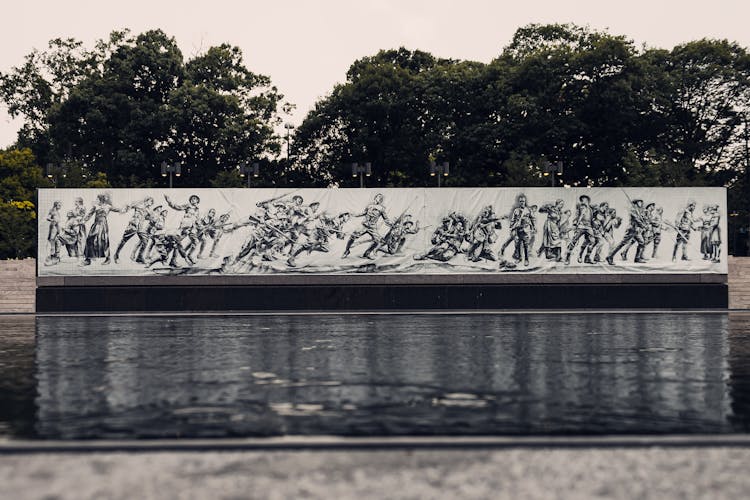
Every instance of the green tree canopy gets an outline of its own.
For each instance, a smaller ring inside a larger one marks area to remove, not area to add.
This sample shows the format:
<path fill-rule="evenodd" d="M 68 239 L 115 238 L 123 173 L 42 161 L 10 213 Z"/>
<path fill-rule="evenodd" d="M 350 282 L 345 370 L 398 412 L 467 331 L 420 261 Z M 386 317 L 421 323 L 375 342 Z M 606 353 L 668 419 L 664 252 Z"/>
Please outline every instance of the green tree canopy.
<path fill-rule="evenodd" d="M 14 149 L 0 150 L 0 201 L 8 202 L 15 201 L 28 201 L 35 200 L 37 187 L 47 187 L 49 183 L 42 173 L 42 169 L 37 166 L 34 156 L 30 149 Z"/>
<path fill-rule="evenodd" d="M 132 37 L 126 32 L 114 32 L 107 41 L 99 41 L 93 50 L 86 50 L 76 40 L 53 40 L 47 52 L 32 51 L 23 65 L 0 77 L 0 98 L 7 104 L 11 115 L 23 117 L 25 121 L 18 144 L 30 146 L 42 163 L 68 161 L 92 172 L 102 172 L 114 186 L 161 184 L 160 165 L 162 161 L 182 161 L 187 174 L 184 180 L 194 185 L 205 185 L 220 172 L 235 168 L 239 162 L 279 151 L 279 143 L 272 127 L 278 123 L 277 104 L 282 97 L 267 77 L 253 73 L 245 67 L 241 51 L 228 45 L 214 47 L 186 61 L 173 39 L 158 29 Z"/>
<path fill-rule="evenodd" d="M 295 133 L 297 169 L 319 184 L 350 184 L 349 162 L 372 161 L 376 175 L 369 185 L 425 185 L 428 181 L 428 157 L 451 162 L 452 172 L 448 182 L 454 185 L 535 185 L 545 182 L 540 173 L 545 160 L 564 162 L 564 182 L 574 185 L 732 185 L 742 181 L 745 152 L 743 144 L 750 89 L 747 49 L 725 40 L 698 40 L 668 50 L 638 47 L 626 37 L 572 25 L 527 25 L 516 32 L 510 44 L 489 64 L 441 59 L 424 52 L 404 49 L 386 50 L 353 62 L 344 81 L 318 102 Z"/>

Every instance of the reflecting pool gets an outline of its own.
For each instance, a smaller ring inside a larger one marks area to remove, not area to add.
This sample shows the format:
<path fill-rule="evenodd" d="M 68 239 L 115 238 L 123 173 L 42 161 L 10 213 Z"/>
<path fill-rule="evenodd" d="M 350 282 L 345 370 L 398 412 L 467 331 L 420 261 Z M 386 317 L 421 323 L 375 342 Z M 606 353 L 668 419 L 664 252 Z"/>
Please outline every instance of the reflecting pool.
<path fill-rule="evenodd" d="M 528 314 L 427 314 L 355 315 L 0 317 L 0 433 L 6 436 L 54 439 L 265 436 L 294 434 L 379 435 L 430 435 L 714 433 L 747 432 L 750 427 L 750 315 L 679 313 L 641 314 L 619 313 Z"/>

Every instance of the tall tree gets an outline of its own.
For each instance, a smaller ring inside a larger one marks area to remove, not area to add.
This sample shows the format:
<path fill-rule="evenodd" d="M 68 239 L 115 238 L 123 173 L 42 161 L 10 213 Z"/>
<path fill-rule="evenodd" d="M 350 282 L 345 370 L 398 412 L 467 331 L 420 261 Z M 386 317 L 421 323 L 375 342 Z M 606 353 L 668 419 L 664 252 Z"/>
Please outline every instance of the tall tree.
<path fill-rule="evenodd" d="M 350 184 L 348 162 L 369 160 L 375 164 L 379 177 L 370 181 L 384 185 L 422 185 L 427 181 L 427 157 L 449 160 L 453 168 L 449 182 L 455 185 L 535 185 L 544 182 L 541 169 L 546 159 L 564 162 L 564 182 L 574 185 L 676 185 L 699 184 L 730 185 L 744 182 L 740 165 L 750 88 L 747 50 L 727 41 L 701 40 L 667 50 L 638 48 L 626 37 L 568 24 L 531 25 L 518 29 L 509 45 L 489 64 L 439 59 L 421 51 L 389 50 L 353 62 L 345 83 L 336 86 L 308 115 L 295 136 L 299 154 L 295 167 L 320 183 Z"/>
<path fill-rule="evenodd" d="M 238 163 L 265 154 L 273 155 L 280 148 L 272 127 L 278 122 L 276 107 L 281 96 L 268 77 L 254 74 L 245 67 L 240 49 L 226 45 L 211 48 L 187 62 L 173 39 L 158 29 L 132 37 L 126 32 L 114 32 L 108 41 L 99 42 L 93 50 L 87 51 L 75 40 L 53 41 L 49 52 L 33 52 L 22 66 L 0 77 L 0 98 L 8 105 L 12 116 L 23 116 L 26 121 L 18 142 L 29 144 L 42 162 L 63 160 L 78 164 L 92 172 L 103 172 L 114 186 L 161 184 L 160 165 L 162 161 L 182 161 L 189 174 L 184 181 L 194 185 L 205 185 L 220 172 L 235 168 Z"/>
<path fill-rule="evenodd" d="M 347 73 L 347 82 L 336 86 L 330 96 L 318 102 L 302 123 L 295 134 L 297 168 L 306 170 L 320 184 L 333 183 L 347 185 L 352 182 L 349 167 L 351 162 L 373 162 L 374 176 L 368 182 L 373 185 L 405 186 L 426 184 L 429 178 L 428 161 L 431 156 L 445 162 L 462 156 L 456 148 L 456 134 L 464 130 L 461 126 L 474 107 L 461 102 L 461 95 L 466 93 L 467 80 L 481 73 L 482 64 L 438 59 L 428 53 L 401 49 L 382 51 L 375 55 L 355 61 Z"/>
<path fill-rule="evenodd" d="M 659 142 L 669 159 L 687 167 L 694 177 L 702 178 L 712 183 L 723 184 L 737 179 L 740 173 L 738 166 L 744 156 L 743 140 L 745 129 L 744 118 L 750 110 L 750 55 L 745 48 L 725 40 L 708 40 L 704 39 L 677 46 L 671 52 L 666 67 L 669 78 L 668 84 L 664 89 L 668 94 L 667 105 L 664 110 L 668 117 L 669 127 Z"/>
<path fill-rule="evenodd" d="M 186 64 L 184 81 L 169 95 L 169 121 L 171 127 L 166 146 L 168 154 L 182 159 L 191 171 L 192 182 L 205 185 L 220 172 L 234 169 L 241 161 L 250 161 L 266 154 L 278 154 L 280 150 L 279 138 L 274 134 L 273 128 L 280 120 L 276 111 L 281 96 L 271 84 L 269 77 L 253 74 L 244 66 L 240 49 L 226 45 L 211 48 L 205 53 L 191 60 Z"/>

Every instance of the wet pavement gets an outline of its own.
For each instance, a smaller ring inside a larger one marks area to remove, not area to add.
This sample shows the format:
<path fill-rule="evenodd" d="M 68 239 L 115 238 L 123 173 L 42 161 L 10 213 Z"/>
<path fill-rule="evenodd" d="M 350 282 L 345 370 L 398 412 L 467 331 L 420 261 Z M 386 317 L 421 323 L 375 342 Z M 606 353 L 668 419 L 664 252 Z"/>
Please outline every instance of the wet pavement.
<path fill-rule="evenodd" d="M 251 498 L 274 499 L 450 499 L 640 499 L 745 499 L 750 488 L 747 465 L 750 461 L 750 449 L 720 448 L 698 448 L 662 449 L 649 447 L 634 449 L 591 449 L 421 450 L 255 452 L 109 453 L 0 455 L 0 492 L 8 499 L 160 499 Z"/>
<path fill-rule="evenodd" d="M 0 434 L 10 438 L 103 439 L 293 435 L 397 436 L 402 435 L 558 435 L 736 433 L 750 430 L 750 314 L 676 313 L 463 314 L 204 316 L 0 317 Z"/>

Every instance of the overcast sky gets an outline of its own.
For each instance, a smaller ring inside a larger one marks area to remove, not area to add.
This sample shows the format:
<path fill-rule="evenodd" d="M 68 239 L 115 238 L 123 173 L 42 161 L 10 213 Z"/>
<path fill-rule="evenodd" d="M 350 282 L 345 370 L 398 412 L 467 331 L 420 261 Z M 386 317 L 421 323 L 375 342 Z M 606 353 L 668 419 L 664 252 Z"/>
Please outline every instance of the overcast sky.
<path fill-rule="evenodd" d="M 289 0 L 285 1 L 171 0 L 90 1 L 80 0 L 13 0 L 2 5 L 3 22 L 0 31 L 0 71 L 5 72 L 22 63 L 23 57 L 34 48 L 44 49 L 49 38 L 72 37 L 82 40 L 89 46 L 115 29 L 128 28 L 135 33 L 158 27 L 175 37 L 185 56 L 189 57 L 210 46 L 226 42 L 242 48 L 247 66 L 253 71 L 268 75 L 289 101 L 298 105 L 291 121 L 297 125 L 316 100 L 328 93 L 336 83 L 344 80 L 346 70 L 355 59 L 373 54 L 379 50 L 401 46 L 428 51 L 440 57 L 490 62 L 509 41 L 517 28 L 530 23 L 574 23 L 625 35 L 639 44 L 667 48 L 686 41 L 703 38 L 726 38 L 750 47 L 750 0 L 647 0 L 611 1 L 517 0 L 510 2 L 483 0 Z M 21 122 L 11 120 L 4 109 L 0 106 L 0 147 L 11 145 Z"/>

